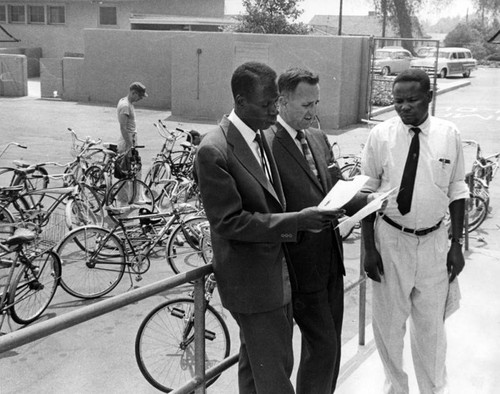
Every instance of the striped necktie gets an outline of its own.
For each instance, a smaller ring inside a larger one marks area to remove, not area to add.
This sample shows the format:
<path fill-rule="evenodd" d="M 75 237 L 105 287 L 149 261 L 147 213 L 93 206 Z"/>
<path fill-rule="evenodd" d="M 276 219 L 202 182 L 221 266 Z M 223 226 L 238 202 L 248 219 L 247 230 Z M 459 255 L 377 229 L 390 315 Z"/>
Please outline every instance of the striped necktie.
<path fill-rule="evenodd" d="M 308 164 L 310 169 L 313 173 L 319 180 L 319 174 L 313 157 L 308 145 L 305 137 L 305 133 L 301 130 L 297 130 L 297 132 L 296 139 L 300 142 L 302 149 L 303 154 Z"/>

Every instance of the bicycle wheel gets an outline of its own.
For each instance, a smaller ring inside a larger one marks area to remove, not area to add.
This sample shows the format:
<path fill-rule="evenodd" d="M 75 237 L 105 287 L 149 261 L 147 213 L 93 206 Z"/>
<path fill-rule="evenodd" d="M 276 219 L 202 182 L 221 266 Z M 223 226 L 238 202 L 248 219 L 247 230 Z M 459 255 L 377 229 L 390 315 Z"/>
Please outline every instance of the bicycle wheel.
<path fill-rule="evenodd" d="M 53 250 L 48 250 L 30 259 L 29 266 L 24 266 L 15 279 L 11 288 L 16 290 L 10 292 L 9 299 L 11 317 L 17 324 L 28 324 L 34 321 L 43 313 L 50 303 L 53 298 L 60 280 L 61 274 L 61 263 L 58 255 Z"/>
<path fill-rule="evenodd" d="M 488 210 L 486 201 L 482 197 L 471 195 L 467 201 L 466 200 L 466 205 L 468 213 L 468 231 L 470 232 L 476 230 L 484 221 L 487 215 Z"/>
<path fill-rule="evenodd" d="M 345 180 L 348 180 L 353 178 L 354 176 L 361 175 L 361 171 L 360 167 L 358 163 L 351 163 L 343 166 L 340 170 Z"/>
<path fill-rule="evenodd" d="M 89 299 L 100 297 L 110 292 L 117 286 L 124 274 L 126 261 L 123 247 L 119 238 L 105 229 L 97 226 L 85 226 L 72 231 L 63 240 L 57 250 L 61 260 L 63 270 L 61 280 L 61 285 L 66 292 L 78 298 Z"/>
<path fill-rule="evenodd" d="M 118 222 L 118 219 L 130 216 L 139 216 L 139 206 L 146 208 L 152 212 L 156 212 L 155 207 L 153 194 L 151 190 L 145 183 L 138 179 L 122 179 L 112 185 L 106 198 L 106 206 L 112 209 L 113 213 L 108 215 L 113 221 Z"/>
<path fill-rule="evenodd" d="M 9 210 L 5 208 L 0 206 L 0 242 L 2 242 L 14 234 L 15 228 L 15 226 L 11 224 L 15 222 L 13 217 Z"/>
<path fill-rule="evenodd" d="M 96 165 L 92 165 L 86 170 L 83 178 L 83 182 L 89 186 L 95 193 L 101 206 L 104 204 L 106 192 L 106 183 L 105 172 L 103 167 Z"/>
<path fill-rule="evenodd" d="M 135 344 L 135 355 L 140 370 L 149 383 L 163 392 L 169 392 L 183 384 L 194 377 L 195 359 L 194 326 L 194 300 L 189 298 L 182 298 L 164 302 L 151 311 L 142 322 L 137 334 Z M 206 369 L 216 365 L 229 355 L 230 349 L 230 339 L 228 329 L 222 317 L 211 305 L 207 305 L 207 309 L 205 313 L 205 326 L 206 352 L 205 361 Z M 218 377 L 217 376 L 207 382 L 207 386 L 211 385 Z"/>
<path fill-rule="evenodd" d="M 151 167 L 146 174 L 145 179 L 146 184 L 151 190 L 153 194 L 156 203 L 159 200 L 162 194 L 165 184 L 160 182 L 170 179 L 170 168 L 168 164 L 164 162 L 156 161 Z"/>
<path fill-rule="evenodd" d="M 70 230 L 81 226 L 90 225 L 102 226 L 104 222 L 104 212 L 97 195 L 90 186 L 82 183 L 80 186 L 80 193 L 73 198 L 70 198 L 66 206 L 66 213 L 65 211 L 67 225 Z"/>
<path fill-rule="evenodd" d="M 202 217 L 193 217 L 180 223 L 171 233 L 166 246 L 166 258 L 172 269 L 176 274 L 194 269 L 202 266 L 206 264 L 201 251 L 201 242 L 203 235 L 203 228 L 208 222 L 206 218 Z"/>

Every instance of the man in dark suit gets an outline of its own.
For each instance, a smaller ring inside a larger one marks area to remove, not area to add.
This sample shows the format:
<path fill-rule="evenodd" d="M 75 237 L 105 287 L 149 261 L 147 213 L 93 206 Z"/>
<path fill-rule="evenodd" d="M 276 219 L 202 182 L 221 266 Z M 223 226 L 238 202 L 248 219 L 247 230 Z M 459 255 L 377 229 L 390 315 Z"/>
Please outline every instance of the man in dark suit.
<path fill-rule="evenodd" d="M 293 287 L 293 314 L 302 334 L 301 358 L 297 378 L 297 394 L 331 394 L 335 388 L 340 365 L 341 331 L 343 315 L 343 280 L 344 270 L 342 241 L 338 230 L 334 230 L 335 222 L 320 232 L 308 232 L 300 233 L 296 241 L 286 244 L 290 260 L 296 279 L 296 287 Z M 316 118 L 316 110 L 320 96 L 318 76 L 307 70 L 294 68 L 286 71 L 278 78 L 279 98 L 279 114 L 277 124 L 265 132 L 277 164 L 287 205 L 286 211 L 299 211 L 305 208 L 317 206 L 338 179 L 331 176 L 328 166 L 334 159 L 326 136 L 321 130 L 309 128 Z M 366 204 L 366 194 L 359 193 L 346 208 L 349 214 Z"/>
<path fill-rule="evenodd" d="M 298 232 L 311 230 L 318 231 L 326 227 L 337 217 L 337 212 L 321 212 L 315 207 L 292 213 L 285 213 L 285 202 L 279 176 L 274 159 L 265 139 L 260 132 L 276 122 L 278 95 L 275 72 L 265 64 L 250 62 L 239 66 L 232 75 L 231 84 L 234 101 L 234 108 L 230 115 L 224 117 L 217 128 L 207 133 L 200 144 L 195 163 L 202 200 L 211 228 L 211 237 L 214 256 L 213 265 L 223 305 L 230 311 L 240 328 L 239 392 L 243 394 L 252 393 L 286 394 L 295 392 L 289 378 L 293 367 L 291 286 L 282 243 L 296 241 Z"/>

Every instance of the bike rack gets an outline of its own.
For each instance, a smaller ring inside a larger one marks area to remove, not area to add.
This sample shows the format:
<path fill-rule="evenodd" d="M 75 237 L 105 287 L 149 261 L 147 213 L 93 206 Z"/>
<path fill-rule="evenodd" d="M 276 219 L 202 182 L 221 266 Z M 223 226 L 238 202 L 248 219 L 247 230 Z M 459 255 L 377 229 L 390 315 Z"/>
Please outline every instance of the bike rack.
<path fill-rule="evenodd" d="M 191 393 L 206 394 L 205 382 L 225 371 L 238 362 L 239 354 L 229 356 L 213 367 L 205 371 L 205 319 L 204 308 L 205 302 L 204 291 L 204 277 L 213 272 L 213 265 L 209 264 L 202 267 L 194 269 L 131 291 L 101 301 L 55 317 L 7 334 L 0 337 L 0 354 L 13 349 L 27 344 L 108 313 L 128 305 L 176 287 L 189 282 L 194 282 L 195 324 L 195 377 L 180 387 L 174 390 L 171 394 L 186 394 Z M 359 309 L 359 344 L 364 346 L 365 338 L 365 311 L 366 289 L 366 277 L 361 269 L 359 279 L 345 288 L 345 294 L 360 285 Z M 362 260 L 360 260 L 360 269 L 362 266 Z"/>

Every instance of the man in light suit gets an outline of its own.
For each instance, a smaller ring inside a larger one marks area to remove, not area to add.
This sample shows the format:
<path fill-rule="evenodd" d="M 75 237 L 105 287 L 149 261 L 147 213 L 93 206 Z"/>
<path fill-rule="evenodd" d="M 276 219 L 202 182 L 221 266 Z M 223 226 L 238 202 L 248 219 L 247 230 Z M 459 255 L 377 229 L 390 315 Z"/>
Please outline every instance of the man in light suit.
<path fill-rule="evenodd" d="M 252 393 L 286 394 L 295 392 L 289 378 L 293 367 L 291 287 L 282 242 L 296 242 L 298 232 L 310 230 L 318 231 L 328 226 L 338 216 L 338 212 L 321 212 L 316 208 L 309 208 L 293 213 L 285 213 L 285 202 L 279 176 L 274 159 L 265 139 L 260 132 L 275 123 L 277 114 L 276 104 L 278 97 L 275 72 L 263 63 L 249 62 L 238 67 L 233 73 L 231 84 L 234 101 L 234 108 L 230 115 L 223 118 L 218 127 L 206 134 L 199 147 L 195 163 L 202 200 L 211 228 L 211 237 L 214 256 L 213 265 L 223 305 L 230 311 L 240 328 L 239 392 L 243 394 Z M 263 145 L 259 145 L 257 135 L 261 137 Z"/>
<path fill-rule="evenodd" d="M 343 313 L 343 280 L 344 270 L 342 241 L 339 232 L 333 228 L 338 222 L 334 221 L 332 225 L 317 233 L 308 232 L 300 233 L 296 241 L 286 244 L 292 268 L 296 278 L 296 287 L 293 287 L 293 314 L 302 334 L 301 358 L 297 378 L 297 394 L 331 394 L 335 388 L 340 366 L 341 332 Z M 277 164 L 287 205 L 286 211 L 299 211 L 305 208 L 317 206 L 338 179 L 331 176 L 328 166 L 334 159 L 326 136 L 321 130 L 309 128 L 316 118 L 316 108 L 320 100 L 319 77 L 308 70 L 297 68 L 292 68 L 281 74 L 278 80 L 279 96 L 279 114 L 277 124 L 265 132 Z M 346 208 L 349 215 L 366 204 L 367 194 L 358 193 Z"/>

